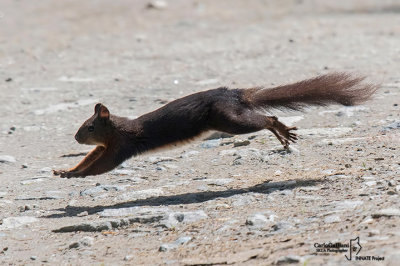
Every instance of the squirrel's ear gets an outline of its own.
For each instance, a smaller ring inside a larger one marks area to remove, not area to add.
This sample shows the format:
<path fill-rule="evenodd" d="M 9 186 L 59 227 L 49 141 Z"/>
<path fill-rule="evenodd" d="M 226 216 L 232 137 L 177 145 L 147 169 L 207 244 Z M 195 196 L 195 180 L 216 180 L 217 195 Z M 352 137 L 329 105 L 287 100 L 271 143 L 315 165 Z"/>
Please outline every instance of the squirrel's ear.
<path fill-rule="evenodd" d="M 97 103 L 94 109 L 94 112 L 97 113 L 99 112 L 100 108 L 102 105 L 101 103 Z"/>
<path fill-rule="evenodd" d="M 104 105 L 100 105 L 99 110 L 100 108 L 98 115 L 100 118 L 105 119 L 109 119 L 110 114 L 108 109 Z"/>

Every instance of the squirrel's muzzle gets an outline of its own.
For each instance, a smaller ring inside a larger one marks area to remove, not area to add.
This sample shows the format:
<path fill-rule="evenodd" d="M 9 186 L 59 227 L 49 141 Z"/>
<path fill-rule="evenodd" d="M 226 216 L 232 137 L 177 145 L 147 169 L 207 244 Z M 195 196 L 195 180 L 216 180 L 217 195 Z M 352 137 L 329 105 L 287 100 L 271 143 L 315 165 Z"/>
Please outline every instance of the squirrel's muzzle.
<path fill-rule="evenodd" d="M 82 141 L 79 135 L 79 132 L 75 134 L 75 138 L 78 143 L 82 144 L 81 141 Z"/>

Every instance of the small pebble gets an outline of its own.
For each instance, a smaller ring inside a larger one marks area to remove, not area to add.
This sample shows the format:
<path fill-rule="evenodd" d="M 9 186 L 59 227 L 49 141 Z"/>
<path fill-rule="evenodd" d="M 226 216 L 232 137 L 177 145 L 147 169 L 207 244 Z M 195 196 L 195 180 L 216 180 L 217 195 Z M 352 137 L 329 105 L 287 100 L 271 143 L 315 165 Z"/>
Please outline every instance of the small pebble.
<path fill-rule="evenodd" d="M 297 264 L 302 261 L 300 256 L 292 255 L 286 255 L 288 256 L 281 257 L 277 260 L 275 264 L 279 265 L 284 264 L 284 265 L 296 263 Z"/>
<path fill-rule="evenodd" d="M 386 217 L 399 216 L 400 216 L 400 209 L 390 208 L 386 208 L 388 209 L 383 209 L 377 212 L 372 214 L 372 218 Z"/>
<path fill-rule="evenodd" d="M 87 237 L 82 238 L 79 242 L 84 246 L 89 246 L 89 247 L 93 245 L 94 243 L 94 238 L 92 237 L 87 236 Z"/>
<path fill-rule="evenodd" d="M 372 176 L 362 176 L 361 178 L 365 180 L 373 180 L 376 178 Z"/>
<path fill-rule="evenodd" d="M 16 160 L 13 156 L 7 155 L 0 155 L 0 163 L 15 163 L 16 161 Z"/>
<path fill-rule="evenodd" d="M 237 155 L 237 150 L 235 149 L 229 149 L 227 150 L 223 150 L 219 152 L 219 155 L 222 156 L 233 156 Z"/>
<path fill-rule="evenodd" d="M 26 206 L 19 206 L 18 208 L 20 212 L 24 212 L 32 209 L 31 208 L 29 205 L 24 205 Z"/>
<path fill-rule="evenodd" d="M 152 0 L 154 1 L 150 1 L 147 5 L 147 8 L 150 9 L 157 9 L 161 10 L 167 8 L 168 5 L 166 1 L 160 0 Z"/>
<path fill-rule="evenodd" d="M 206 149 L 214 148 L 219 146 L 221 141 L 220 139 L 211 139 L 213 140 L 208 140 L 203 142 L 203 143 L 200 144 L 200 147 Z"/>
<path fill-rule="evenodd" d="M 53 170 L 49 167 L 45 167 L 41 169 L 37 172 L 42 173 L 51 173 L 52 171 Z"/>
<path fill-rule="evenodd" d="M 238 140 L 233 143 L 235 145 L 233 145 L 234 147 L 247 146 L 251 143 L 250 142 L 249 140 Z"/>
<path fill-rule="evenodd" d="M 336 223 L 341 221 L 341 218 L 339 216 L 335 215 L 328 215 L 330 216 L 325 217 L 324 222 L 327 223 Z"/>
<path fill-rule="evenodd" d="M 273 231 L 281 231 L 289 229 L 293 227 L 293 225 L 291 223 L 287 222 L 279 222 L 275 224 L 271 227 L 272 232 Z"/>
<path fill-rule="evenodd" d="M 266 226 L 270 221 L 265 215 L 258 213 L 255 214 L 250 216 L 246 219 L 246 220 L 245 224 L 247 225 L 261 228 Z"/>
<path fill-rule="evenodd" d="M 69 249 L 79 248 L 78 247 L 80 246 L 78 242 L 75 242 L 69 245 Z"/>
<path fill-rule="evenodd" d="M 94 243 L 94 238 L 92 237 L 87 236 L 85 237 L 84 237 L 80 240 L 77 242 L 72 243 L 69 245 L 69 249 L 73 249 L 83 247 L 81 246 L 88 247 L 89 247 L 93 245 Z"/>
<path fill-rule="evenodd" d="M 375 236 L 380 234 L 380 231 L 376 229 L 374 229 L 372 230 L 368 233 L 369 238 L 370 237 Z"/>
<path fill-rule="evenodd" d="M 167 243 L 163 244 L 159 247 L 159 251 L 162 252 L 164 252 L 175 249 L 181 245 L 185 244 L 193 239 L 189 236 L 184 236 L 177 239 L 177 240 L 171 243 Z"/>
<path fill-rule="evenodd" d="M 366 184 L 364 185 L 367 185 L 369 187 L 377 185 L 377 182 L 375 181 L 369 181 L 364 183 Z"/>
<path fill-rule="evenodd" d="M 88 212 L 86 211 L 84 211 L 78 214 L 76 215 L 79 217 L 88 216 Z"/>

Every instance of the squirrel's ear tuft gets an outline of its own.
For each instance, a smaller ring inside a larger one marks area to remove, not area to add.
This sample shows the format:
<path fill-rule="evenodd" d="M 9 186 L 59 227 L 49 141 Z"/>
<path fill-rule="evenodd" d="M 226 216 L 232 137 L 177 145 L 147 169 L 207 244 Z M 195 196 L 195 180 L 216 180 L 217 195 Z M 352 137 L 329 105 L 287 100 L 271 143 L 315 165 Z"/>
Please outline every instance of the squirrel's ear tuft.
<path fill-rule="evenodd" d="M 99 109 L 100 109 L 98 114 L 100 118 L 105 119 L 109 119 L 110 113 L 108 109 L 104 105 L 100 105 Z"/>
<path fill-rule="evenodd" d="M 102 105 L 101 103 L 97 103 L 94 109 L 94 112 L 97 113 L 99 112 L 100 108 Z"/>

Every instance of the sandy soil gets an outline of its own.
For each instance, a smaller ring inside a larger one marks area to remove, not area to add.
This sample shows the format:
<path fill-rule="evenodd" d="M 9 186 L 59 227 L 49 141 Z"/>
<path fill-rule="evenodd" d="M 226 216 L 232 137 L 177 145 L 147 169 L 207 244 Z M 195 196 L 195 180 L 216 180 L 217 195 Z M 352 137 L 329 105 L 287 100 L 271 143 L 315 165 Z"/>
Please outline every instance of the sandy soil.
<path fill-rule="evenodd" d="M 398 265 L 400 245 L 400 152 L 399 110 L 400 98 L 400 5 L 395 1 L 254 1 L 168 1 L 148 8 L 149 1 L 55 1 L 1 0 L 0 8 L 0 264 L 50 264 L 110 265 L 127 264 L 213 265 L 226 264 L 261 265 L 292 263 L 306 265 Z M 73 137 L 82 122 L 92 114 L 95 103 L 102 102 L 116 115 L 134 117 L 155 109 L 172 100 L 191 93 L 221 86 L 238 87 L 269 86 L 296 81 L 332 71 L 348 71 L 368 76 L 369 81 L 383 84 L 373 101 L 357 107 L 310 108 L 307 112 L 275 113 L 289 124 L 298 125 L 300 138 L 290 153 L 282 151 L 278 142 L 268 131 L 222 139 L 199 140 L 178 148 L 132 158 L 113 172 L 83 179 L 62 179 L 52 176 L 51 170 L 74 166 L 91 147 L 77 144 Z M 342 253 L 332 248 L 320 250 L 323 243 L 353 244 L 354 250 L 350 262 L 348 250 Z"/>

